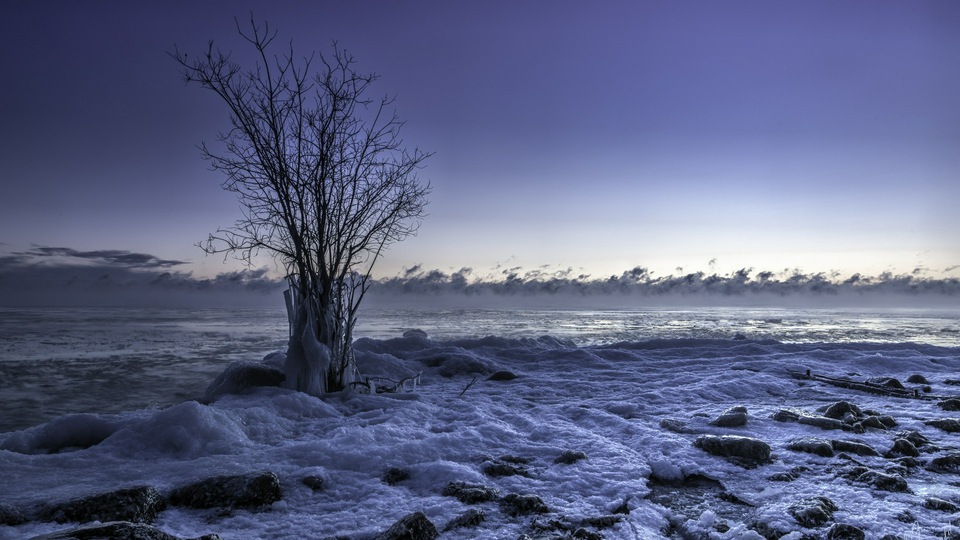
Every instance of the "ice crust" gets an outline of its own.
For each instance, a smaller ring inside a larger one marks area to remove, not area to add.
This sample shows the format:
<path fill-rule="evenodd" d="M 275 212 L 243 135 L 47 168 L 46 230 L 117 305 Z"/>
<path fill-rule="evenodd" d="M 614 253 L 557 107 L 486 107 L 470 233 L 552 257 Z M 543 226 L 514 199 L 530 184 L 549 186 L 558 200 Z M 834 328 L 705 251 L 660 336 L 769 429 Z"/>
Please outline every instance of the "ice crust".
<path fill-rule="evenodd" d="M 265 512 L 236 511 L 212 520 L 207 512 L 174 508 L 162 513 L 157 524 L 169 533 L 187 537 L 216 532 L 226 539 L 277 538 L 370 537 L 410 512 L 422 511 L 439 527 L 470 508 L 441 492 L 450 481 L 494 486 L 502 493 L 532 493 L 540 496 L 553 513 L 574 520 L 606 515 L 626 501 L 630 513 L 603 534 L 607 538 L 661 538 L 671 512 L 647 499 L 649 476 L 669 481 L 700 473 L 721 482 L 731 494 L 755 506 L 756 519 L 784 529 L 805 533 L 789 515 L 788 507 L 801 499 L 825 494 L 838 504 L 835 520 L 862 528 L 870 538 L 893 533 L 909 539 L 945 527 L 949 515 L 923 508 L 924 497 L 960 500 L 957 477 L 920 470 L 908 478 L 914 493 L 878 492 L 830 474 L 802 475 L 790 484 L 767 481 L 767 476 L 831 459 L 786 450 L 790 440 L 826 433 L 813 426 L 775 421 L 770 417 L 781 408 L 814 409 L 843 399 L 897 418 L 901 430 L 916 429 L 941 446 L 956 445 L 955 437 L 922 423 L 943 413 L 934 402 L 898 399 L 854 392 L 794 378 L 791 371 L 905 379 L 911 374 L 922 373 L 941 394 L 960 391 L 938 383 L 960 371 L 960 348 L 909 344 L 783 344 L 772 340 L 664 339 L 581 347 L 556 338 L 484 338 L 438 341 L 413 334 L 388 340 L 358 339 L 358 363 L 394 377 L 423 371 L 417 393 L 367 395 L 347 392 L 318 398 L 279 388 L 256 388 L 239 395 L 226 395 L 209 404 L 187 401 L 170 407 L 109 415 L 74 414 L 25 430 L 0 435 L 0 465 L 6 486 L 0 493 L 0 503 L 24 507 L 135 485 L 151 484 L 163 492 L 210 476 L 271 470 L 280 476 L 285 497 Z M 694 447 L 697 434 L 736 435 L 760 438 L 773 448 L 774 463 L 750 471 Z M 449 531 L 442 538 L 518 538 L 533 518 L 509 517 L 493 503 L 482 503 L 487 519 L 478 528 Z M 717 514 L 705 512 L 686 521 L 686 529 L 711 538 L 759 538 L 738 522 L 724 534 L 716 531 Z M 503 455 L 527 457 L 530 474 L 491 478 L 482 473 L 484 463 Z M 63 525 L 33 522 L 16 527 L 0 526 L 0 538 L 25 538 L 62 529 Z M 730 429 L 711 425 L 710 420 L 736 404 L 749 410 L 747 425 Z M 854 437 L 883 453 L 891 447 L 893 433 L 871 430 Z M 380 479 L 392 467 L 408 469 L 410 478 L 391 486 Z M 582 451 L 589 457 L 568 465 L 553 462 L 563 451 Z M 300 481 L 309 474 L 324 478 L 325 489 L 315 492 Z M 484 376 L 507 369 L 519 375 L 512 381 L 487 381 Z M 664 418 L 678 421 L 691 432 L 671 431 L 660 426 Z M 907 509 L 918 519 L 909 525 L 894 518 Z"/>

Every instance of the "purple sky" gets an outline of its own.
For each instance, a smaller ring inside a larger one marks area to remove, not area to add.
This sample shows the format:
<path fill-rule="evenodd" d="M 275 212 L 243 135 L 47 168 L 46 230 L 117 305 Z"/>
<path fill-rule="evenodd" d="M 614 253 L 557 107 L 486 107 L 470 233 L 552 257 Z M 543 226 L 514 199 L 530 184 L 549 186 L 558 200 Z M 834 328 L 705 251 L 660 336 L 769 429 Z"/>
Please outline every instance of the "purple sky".
<path fill-rule="evenodd" d="M 960 277 L 960 3 L 954 1 L 506 2 L 40 2 L 15 0 L 5 3 L 0 29 L 3 75 L 0 79 L 0 251 L 11 253 L 46 247 L 87 252 L 115 250 L 146 254 L 160 261 L 186 261 L 178 270 L 206 277 L 240 268 L 203 255 L 193 244 L 238 217 L 237 206 L 195 149 L 228 125 L 225 110 L 212 95 L 183 83 L 168 50 L 201 51 L 210 38 L 243 57 L 232 17 L 266 19 L 301 52 L 328 51 L 333 38 L 355 55 L 361 69 L 383 76 L 375 91 L 396 95 L 408 145 L 436 152 L 421 175 L 435 186 L 421 233 L 387 252 L 380 275 L 394 275 L 418 264 L 448 272 L 468 266 L 481 275 L 512 267 L 569 269 L 596 277 L 643 265 L 658 275 L 695 271 L 802 269 L 806 272 L 909 273 L 920 267 L 929 277 Z"/>

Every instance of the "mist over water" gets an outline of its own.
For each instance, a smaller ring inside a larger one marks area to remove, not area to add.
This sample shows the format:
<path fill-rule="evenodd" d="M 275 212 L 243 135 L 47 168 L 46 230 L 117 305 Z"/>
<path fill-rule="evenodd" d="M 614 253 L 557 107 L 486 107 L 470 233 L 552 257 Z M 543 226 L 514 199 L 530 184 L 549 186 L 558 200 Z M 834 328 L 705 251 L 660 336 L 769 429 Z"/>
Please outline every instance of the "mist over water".
<path fill-rule="evenodd" d="M 26 428 L 68 413 L 116 413 L 150 407 L 159 408 L 201 396 L 207 385 L 232 361 L 258 361 L 267 353 L 285 349 L 287 334 L 286 314 L 280 309 L 216 309 L 40 308 L 0 310 L 0 432 Z M 625 341 L 692 339 L 731 339 L 772 340 L 785 343 L 859 343 L 892 344 L 913 343 L 951 347 L 960 345 L 960 310 L 876 310 L 725 308 L 700 309 L 624 310 L 373 309 L 362 312 L 356 332 L 356 338 L 390 339 L 412 328 L 423 329 L 433 341 L 483 337 L 530 338 L 548 335 L 583 347 Z"/>

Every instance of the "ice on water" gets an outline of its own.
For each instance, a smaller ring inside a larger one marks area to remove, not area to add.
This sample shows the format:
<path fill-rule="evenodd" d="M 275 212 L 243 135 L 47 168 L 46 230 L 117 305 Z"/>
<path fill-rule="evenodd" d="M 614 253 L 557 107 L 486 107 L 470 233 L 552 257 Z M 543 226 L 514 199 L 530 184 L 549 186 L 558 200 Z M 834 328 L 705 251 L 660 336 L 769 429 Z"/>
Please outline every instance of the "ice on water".
<path fill-rule="evenodd" d="M 265 513 L 239 511 L 212 520 L 203 512 L 174 509 L 162 513 L 158 526 L 186 537 L 215 532 L 226 538 L 369 537 L 408 513 L 420 510 L 439 526 L 468 509 L 455 498 L 441 496 L 444 485 L 456 481 L 487 484 L 505 493 L 536 493 L 557 514 L 572 520 L 606 515 L 626 500 L 631 513 L 604 535 L 608 538 L 660 538 L 670 512 L 646 499 L 650 475 L 666 480 L 700 472 L 721 481 L 731 493 L 757 507 L 755 519 L 775 524 L 788 522 L 787 506 L 802 498 L 826 493 L 840 506 L 834 520 L 863 528 L 871 538 L 891 533 L 914 539 L 947 526 L 947 514 L 923 508 L 923 497 L 960 498 L 959 488 L 924 470 L 909 477 L 913 493 L 877 493 L 830 474 L 812 474 L 785 485 L 762 479 L 818 458 L 785 450 L 787 441 L 800 436 L 824 436 L 816 427 L 775 422 L 769 417 L 783 406 L 811 410 L 842 398 L 895 417 L 903 430 L 916 429 L 943 446 L 956 445 L 951 436 L 921 423 L 939 412 L 934 402 L 892 399 L 815 384 L 800 385 L 788 372 L 805 370 L 836 375 L 907 377 L 918 372 L 930 380 L 939 394 L 954 391 L 941 381 L 959 374 L 958 314 L 919 312 L 878 313 L 757 310 L 751 311 L 704 310 L 669 312 L 501 311 L 368 313 L 357 347 L 359 363 L 392 375 L 423 371 L 418 393 L 382 395 L 340 394 L 321 399 L 277 388 L 224 397 L 209 406 L 167 395 L 154 406 L 111 408 L 111 393 L 125 386 L 84 382 L 113 361 L 119 367 L 100 376 L 153 395 L 168 383 L 199 392 L 232 360 L 255 360 L 281 346 L 287 329 L 261 313 L 144 315 L 141 319 L 105 314 L 89 322 L 79 314 L 48 338 L 57 344 L 44 350 L 43 313 L 3 351 L 4 418 L 26 408 L 7 402 L 7 391 L 29 364 L 82 365 L 74 380 L 36 388 L 54 402 L 60 389 L 91 396 L 38 425 L 0 434 L 0 465 L 6 484 L 0 503 L 19 505 L 72 498 L 124 486 L 150 484 L 164 491 L 212 475 L 272 470 L 282 479 L 285 497 Z M 663 419 L 676 419 L 703 433 L 750 435 L 769 442 L 778 458 L 756 475 L 693 447 L 694 435 L 662 429 Z M 530 519 L 509 518 L 490 502 L 481 529 L 447 533 L 443 538 L 516 538 Z M 482 465 L 503 454 L 529 458 L 530 476 L 486 477 Z M 741 526 L 720 534 L 711 528 L 717 517 L 706 512 L 687 523 L 687 529 L 720 538 L 751 538 Z M 747 405 L 750 421 L 742 428 L 713 428 L 708 421 L 733 405 Z M 0 538 L 20 538 L 61 529 L 63 525 L 32 523 L 15 528 L 0 526 Z M 890 448 L 891 434 L 870 431 L 855 437 L 882 452 Z M 409 469 L 410 479 L 391 486 L 379 479 L 391 466 Z M 566 450 L 584 451 L 589 458 L 569 465 L 553 463 Z M 328 488 L 316 493 L 299 481 L 308 474 L 324 477 Z M 507 369 L 520 376 L 509 382 L 486 381 L 481 375 Z M 4 336 L 25 320 L 5 313 Z M 75 356 L 54 358 L 48 351 L 77 347 Z M 918 518 L 912 525 L 894 519 L 906 509 Z M 26 377 L 37 381 L 65 376 L 54 371 Z M 401 334 L 413 327 L 423 328 L 429 337 Z M 173 374 L 164 374 L 163 366 L 171 361 Z"/>

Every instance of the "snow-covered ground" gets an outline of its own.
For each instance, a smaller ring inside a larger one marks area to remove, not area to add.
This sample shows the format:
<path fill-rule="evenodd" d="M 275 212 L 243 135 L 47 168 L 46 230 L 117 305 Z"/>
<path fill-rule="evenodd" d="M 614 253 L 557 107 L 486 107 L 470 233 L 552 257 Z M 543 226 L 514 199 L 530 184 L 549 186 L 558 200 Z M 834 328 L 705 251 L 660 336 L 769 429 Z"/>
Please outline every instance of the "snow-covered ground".
<path fill-rule="evenodd" d="M 930 381 L 930 395 L 958 396 L 960 388 L 944 381 L 960 378 L 960 347 L 899 343 L 786 343 L 762 339 L 654 339 L 583 346 L 555 338 L 481 338 L 436 340 L 413 336 L 357 342 L 358 357 L 365 374 L 396 378 L 423 371 L 417 392 L 373 395 L 346 393 L 321 399 L 271 387 L 224 397 L 207 406 L 191 400 L 170 407 L 115 414 L 65 416 L 26 430 L 0 434 L 1 504 L 21 507 L 73 498 L 126 486 L 149 484 L 163 491 L 218 474 L 273 471 L 282 479 L 283 499 L 260 511 L 236 510 L 228 514 L 172 508 L 162 513 L 155 524 L 171 534 L 187 537 L 216 532 L 225 539 L 371 537 L 410 512 L 421 511 L 439 528 L 472 507 L 485 511 L 480 525 L 443 532 L 441 538 L 515 538 L 582 525 L 606 538 L 661 538 L 669 534 L 697 538 L 760 538 L 748 529 L 759 523 L 795 539 L 809 533 L 824 535 L 833 522 L 858 526 L 871 539 L 894 533 L 905 539 L 941 537 L 960 514 L 928 508 L 931 496 L 960 504 L 960 474 L 904 466 L 885 456 L 898 433 L 915 430 L 933 442 L 919 458 L 923 462 L 960 450 L 959 436 L 925 424 L 930 419 L 960 416 L 940 408 L 935 400 L 907 399 L 860 392 L 793 376 L 809 369 L 815 374 L 852 378 L 893 377 L 903 382 L 916 373 Z M 860 433 L 772 419 L 781 408 L 817 415 L 817 409 L 842 400 L 893 418 L 898 425 L 888 430 L 869 428 Z M 506 494 L 534 494 L 542 498 L 550 513 L 513 516 L 495 501 L 469 506 L 442 492 L 451 481 L 486 485 Z M 750 436 L 770 444 L 773 462 L 747 468 L 693 446 L 702 434 Z M 787 448 L 799 437 L 860 441 L 882 455 L 824 457 Z M 803 528 L 791 515 L 790 507 L 819 494 L 838 506 L 831 520 L 817 528 Z M 849 478 L 848 470 L 857 464 L 873 470 L 904 475 L 910 492 L 884 491 Z M 669 484 L 697 474 L 719 481 L 732 510 L 712 505 L 705 488 Z M 15 527 L 0 526 L 1 538 L 25 538 L 65 528 L 62 524 L 33 522 Z M 48 454 L 39 452 L 95 431 L 106 438 L 86 449 Z M 727 428 L 710 425 L 721 412 L 741 404 L 749 411 L 746 425 Z M 491 464 L 514 464 L 526 474 L 492 476 L 484 472 Z M 409 478 L 390 485 L 382 477 L 391 468 L 407 469 Z M 566 451 L 582 451 L 587 458 L 571 463 L 554 463 Z M 310 475 L 323 477 L 325 488 L 316 492 L 301 481 Z M 501 369 L 518 375 L 508 382 L 485 379 Z M 617 515 L 599 530 L 590 518 Z M 777 473 L 792 473 L 793 481 L 769 481 Z"/>

